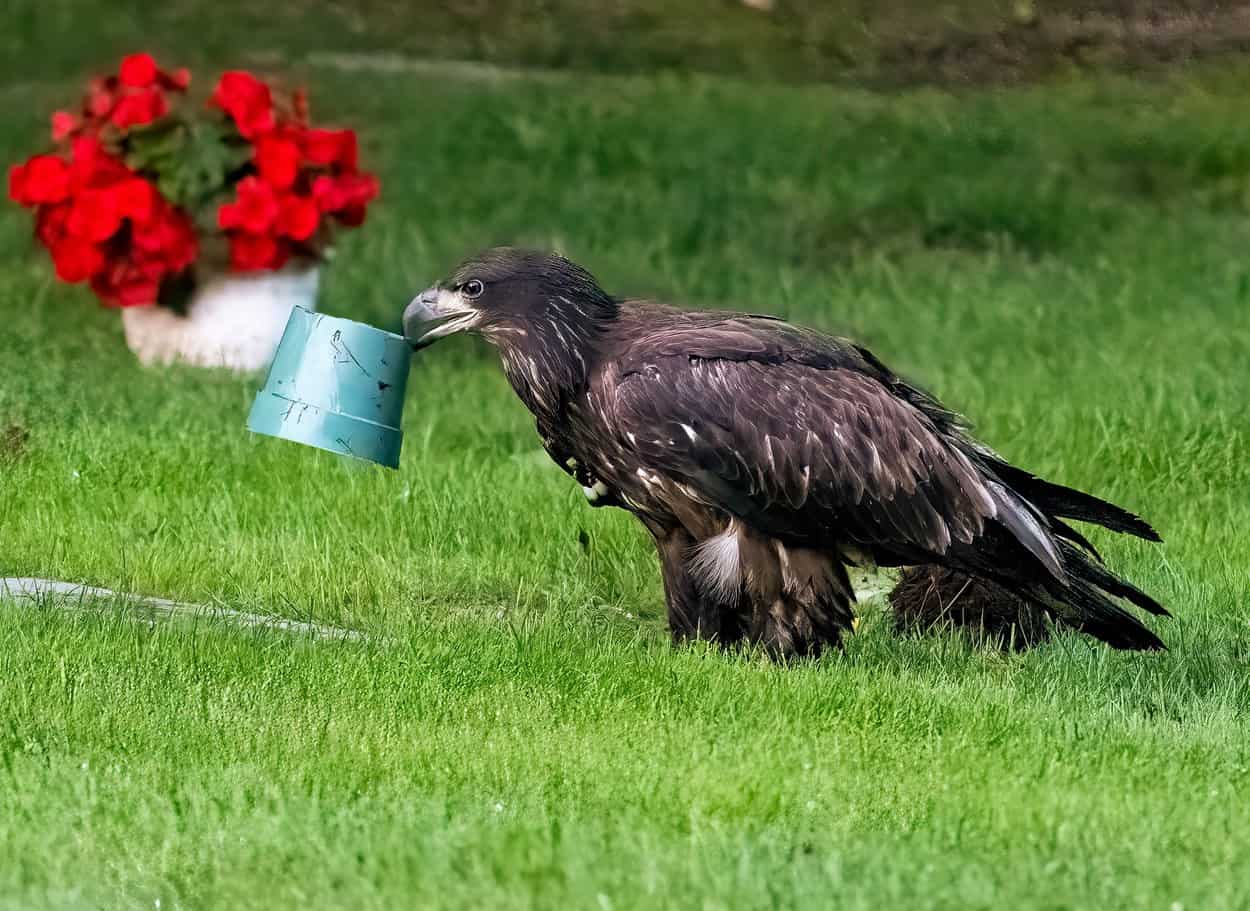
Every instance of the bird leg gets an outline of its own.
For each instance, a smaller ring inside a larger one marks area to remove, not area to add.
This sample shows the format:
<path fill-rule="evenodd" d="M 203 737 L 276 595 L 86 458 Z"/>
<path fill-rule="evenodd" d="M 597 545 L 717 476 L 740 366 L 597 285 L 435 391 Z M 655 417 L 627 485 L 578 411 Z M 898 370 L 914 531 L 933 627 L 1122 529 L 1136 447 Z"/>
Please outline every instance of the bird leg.
<path fill-rule="evenodd" d="M 827 646 L 840 646 L 842 632 L 852 626 L 854 591 L 842 562 L 824 552 L 787 546 L 733 521 L 722 532 L 698 539 L 683 526 L 652 529 L 661 561 L 671 633 L 675 644 L 692 639 L 713 639 L 725 647 L 746 639 L 761 646 L 774 658 L 817 656 Z"/>
<path fill-rule="evenodd" d="M 788 547 L 779 541 L 755 538 L 744 541 L 744 558 L 746 591 L 752 606 L 749 637 L 777 658 L 816 656 L 827 646 L 840 646 L 842 633 L 852 625 L 854 594 L 846 569 L 841 562 L 820 551 Z"/>
<path fill-rule="evenodd" d="M 702 588 L 691 571 L 689 557 L 696 541 L 684 528 L 652 529 L 661 564 L 670 632 L 675 645 L 694 639 L 712 640 L 725 647 L 740 641 L 745 632 L 742 598 L 740 592 L 724 597 L 711 595 Z"/>

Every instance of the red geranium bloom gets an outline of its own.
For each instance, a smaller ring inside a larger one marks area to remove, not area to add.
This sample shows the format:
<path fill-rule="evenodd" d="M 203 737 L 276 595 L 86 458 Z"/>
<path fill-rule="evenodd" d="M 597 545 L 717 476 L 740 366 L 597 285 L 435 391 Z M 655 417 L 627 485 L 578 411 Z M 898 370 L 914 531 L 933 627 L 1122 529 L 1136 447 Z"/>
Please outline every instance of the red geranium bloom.
<path fill-rule="evenodd" d="M 110 154 L 103 146 L 98 138 L 88 135 L 81 135 L 72 140 L 72 162 L 70 169 L 71 184 L 75 192 L 82 187 L 103 185 L 127 178 L 132 174 L 122 161 Z"/>
<path fill-rule="evenodd" d="M 93 242 L 102 242 L 110 238 L 121 226 L 122 215 L 119 210 L 119 202 L 117 194 L 110 187 L 100 189 L 86 189 L 74 196 L 67 226 L 70 235 Z"/>
<path fill-rule="evenodd" d="M 155 303 L 159 296 L 160 284 L 159 277 L 152 277 L 148 272 L 126 261 L 119 261 L 91 277 L 91 288 L 105 304 L 119 307 L 140 306 Z"/>
<path fill-rule="evenodd" d="M 281 211 L 279 219 L 279 229 L 283 235 L 297 241 L 307 240 L 316 231 L 321 214 L 315 202 L 308 197 L 291 194 L 281 199 Z"/>
<path fill-rule="evenodd" d="M 123 218 L 129 218 L 133 221 L 145 221 L 150 217 L 156 196 L 154 188 L 145 180 L 135 177 L 127 177 L 121 181 L 103 186 L 85 188 L 76 194 L 73 200 L 67 224 L 69 234 L 96 242 L 107 240 L 119 229 Z"/>
<path fill-rule="evenodd" d="M 193 225 L 184 213 L 162 201 L 154 208 L 152 218 L 133 224 L 131 236 L 133 243 L 138 250 L 159 259 L 170 272 L 178 272 L 188 267 L 195 259 L 198 253 L 198 244 Z"/>
<path fill-rule="evenodd" d="M 161 70 L 152 56 L 146 52 L 126 56 L 121 63 L 118 80 L 123 87 L 134 89 L 158 88 L 168 91 L 184 92 L 190 84 L 190 72 L 185 68 L 180 68 L 172 72 Z"/>
<path fill-rule="evenodd" d="M 67 234 L 67 224 L 72 205 L 68 201 L 54 205 L 44 205 L 39 207 L 36 225 L 36 236 L 44 245 L 50 249 L 62 238 Z"/>
<path fill-rule="evenodd" d="M 245 71 L 227 71 L 221 78 L 209 102 L 225 111 L 234 121 L 244 138 L 253 139 L 273 129 L 275 124 L 271 93 L 268 86 Z"/>
<path fill-rule="evenodd" d="M 259 234 L 235 233 L 230 238 L 231 263 L 233 268 L 239 271 L 251 271 L 280 268 L 290 256 L 290 247 L 269 235 Z"/>
<path fill-rule="evenodd" d="M 168 113 L 169 103 L 159 88 L 150 88 L 142 91 L 124 95 L 117 102 L 109 116 L 109 121 L 120 129 L 124 130 L 134 126 L 144 125 L 158 119 Z"/>
<path fill-rule="evenodd" d="M 162 253 L 171 271 L 180 272 L 191 266 L 198 256 L 199 251 L 197 238 L 192 224 L 184 215 L 167 219 L 163 224 L 167 240 L 162 247 Z"/>
<path fill-rule="evenodd" d="M 86 280 L 103 268 L 105 264 L 105 258 L 99 247 L 93 243 L 71 236 L 65 236 L 51 247 L 51 251 L 57 276 L 62 280 L 69 283 L 76 283 Z"/>
<path fill-rule="evenodd" d="M 61 158 L 49 155 L 37 155 L 28 160 L 24 165 L 13 166 L 9 172 L 9 195 L 14 201 L 27 206 L 60 202 L 68 198 L 70 187 L 70 168 Z"/>
<path fill-rule="evenodd" d="M 290 188 L 294 183 L 298 174 L 301 157 L 300 148 L 292 138 L 275 134 L 261 136 L 256 145 L 255 162 L 261 178 L 276 189 L 283 190 Z"/>
<path fill-rule="evenodd" d="M 323 176 L 316 179 L 313 185 L 313 194 L 320 209 L 324 212 L 336 213 L 348 209 L 361 208 L 377 196 L 379 189 L 379 183 L 374 175 L 362 174 L 343 174 L 336 176 Z"/>
<path fill-rule="evenodd" d="M 80 127 L 80 122 L 78 117 L 66 111 L 57 111 L 52 115 L 51 126 L 51 134 L 54 142 L 59 142 L 73 135 Z"/>
<path fill-rule="evenodd" d="M 117 98 L 117 80 L 113 77 L 93 79 L 89 85 L 87 100 L 85 104 L 86 113 L 92 117 L 99 119 L 107 118 L 116 102 Z"/>
<path fill-rule="evenodd" d="M 17 202 L 34 209 L 36 238 L 50 251 L 59 278 L 73 283 L 88 280 L 95 293 L 109 306 L 132 306 L 155 303 L 167 278 L 186 269 L 197 259 L 199 236 L 189 214 L 163 198 L 156 187 L 171 177 L 176 185 L 184 164 L 161 156 L 145 146 L 161 137 L 131 130 L 168 116 L 173 94 L 185 91 L 191 78 L 187 69 L 165 72 L 149 53 L 124 57 L 116 74 L 92 80 L 80 109 L 55 112 L 51 124 L 53 142 L 69 144 L 68 156 L 39 155 L 9 171 L 9 193 Z M 251 160 L 241 173 L 222 174 L 221 188 L 235 197 L 217 209 L 217 220 L 229 243 L 232 268 L 245 271 L 281 268 L 291 256 L 317 256 L 332 236 L 322 223 L 327 214 L 343 225 L 359 225 L 379 189 L 376 176 L 359 173 L 356 134 L 349 130 L 309 129 L 307 97 L 299 90 L 277 104 L 267 84 L 247 72 L 235 71 L 222 75 L 210 101 L 234 124 L 230 134 L 251 143 Z M 131 171 L 127 160 L 144 161 L 140 171 Z"/>
<path fill-rule="evenodd" d="M 137 53 L 123 58 L 119 71 L 120 81 L 124 85 L 136 88 L 145 88 L 155 83 L 158 73 L 158 69 L 155 61 L 151 55 L 144 53 Z"/>
<path fill-rule="evenodd" d="M 355 171 L 357 167 L 358 152 L 356 134 L 350 130 L 307 129 L 300 137 L 304 155 L 313 163 L 325 166 L 337 166 L 348 171 Z"/>
<path fill-rule="evenodd" d="M 246 177 L 237 184 L 237 201 L 221 205 L 218 212 L 218 225 L 225 230 L 240 229 L 255 234 L 260 234 L 269 230 L 279 216 L 280 208 L 274 189 L 268 184 L 255 177 Z"/>
<path fill-rule="evenodd" d="M 152 184 L 142 178 L 134 177 L 115 185 L 113 189 L 116 198 L 119 212 L 124 216 L 138 222 L 147 221 L 151 215 L 157 199 L 157 193 Z"/>

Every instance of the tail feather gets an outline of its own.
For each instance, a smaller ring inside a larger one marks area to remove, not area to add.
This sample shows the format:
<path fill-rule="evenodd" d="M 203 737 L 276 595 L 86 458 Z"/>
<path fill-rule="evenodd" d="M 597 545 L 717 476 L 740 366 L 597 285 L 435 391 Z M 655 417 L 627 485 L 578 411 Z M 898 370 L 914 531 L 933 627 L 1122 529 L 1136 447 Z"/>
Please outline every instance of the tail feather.
<path fill-rule="evenodd" d="M 1055 536 L 1066 540 L 1079 546 L 1089 553 L 1097 561 L 1102 563 L 1102 556 L 1090 541 L 1081 533 L 1060 519 L 1051 517 L 1050 521 L 1052 531 Z"/>
<path fill-rule="evenodd" d="M 1048 581 L 1038 602 L 1061 621 L 1120 649 L 1145 650 L 1166 650 L 1164 643 L 1138 619 L 1111 599 L 1108 595 L 1122 598 L 1153 614 L 1167 616 L 1168 612 L 1155 600 L 1130 583 L 1116 576 L 1065 541 L 1060 541 L 1067 578 L 1066 582 Z"/>
<path fill-rule="evenodd" d="M 1046 513 L 1056 517 L 1076 520 L 1099 525 L 1114 531 L 1131 534 L 1149 541 L 1158 542 L 1162 539 L 1152 526 L 1139 517 L 1120 507 L 1084 492 L 1046 481 L 1005 462 L 995 461 L 990 465 L 991 470 L 1009 486 Z"/>
<path fill-rule="evenodd" d="M 990 577 L 1009 592 L 1028 601 L 1057 620 L 1121 649 L 1164 650 L 1164 642 L 1115 599 L 1122 599 L 1154 615 L 1170 616 L 1153 597 L 1105 568 L 1096 549 L 1082 533 L 1063 520 L 1087 522 L 1154 542 L 1162 541 L 1157 532 L 1141 518 L 1120 507 L 1079 490 L 1049 482 L 1008 463 L 984 447 L 967 440 L 965 451 L 995 483 L 990 490 L 1008 489 L 1023 510 L 1002 509 L 996 519 L 1037 562 L 1034 572 L 1044 567 L 1049 576 L 1036 575 L 1027 580 L 977 558 L 960 567 L 960 571 Z M 1040 519 L 1047 547 L 1038 546 L 1039 533 L 1031 519 Z"/>
<path fill-rule="evenodd" d="M 1159 616 L 1171 616 L 1169 612 L 1156 600 L 1131 583 L 1113 574 L 1103 566 L 1090 560 L 1070 545 L 1061 542 L 1061 549 L 1064 553 L 1065 567 L 1069 574 L 1110 594 L 1127 600 L 1152 614 Z"/>
<path fill-rule="evenodd" d="M 1092 586 L 1078 584 L 1052 594 L 1053 601 L 1046 608 L 1064 623 L 1093 636 L 1117 649 L 1152 651 L 1165 651 L 1167 646 L 1151 630 Z"/>

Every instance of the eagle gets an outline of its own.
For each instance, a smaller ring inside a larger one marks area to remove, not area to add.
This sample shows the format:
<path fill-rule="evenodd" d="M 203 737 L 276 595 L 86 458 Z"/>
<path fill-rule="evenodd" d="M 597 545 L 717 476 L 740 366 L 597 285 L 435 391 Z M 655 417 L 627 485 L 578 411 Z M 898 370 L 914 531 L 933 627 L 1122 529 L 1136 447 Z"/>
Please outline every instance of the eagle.
<path fill-rule="evenodd" d="M 933 567 L 993 586 L 1055 620 L 1121 649 L 1162 650 L 1163 642 L 1126 608 L 1126 602 L 1157 616 L 1168 613 L 1154 598 L 1109 570 L 1073 521 L 1087 522 L 1156 542 L 1160 537 L 1146 521 L 1118 506 L 1015 467 L 972 437 L 963 418 L 891 370 L 863 346 L 773 317 L 730 311 L 696 311 L 608 294 L 586 269 L 552 252 L 497 247 L 476 255 L 412 300 L 403 313 L 404 335 L 416 350 L 461 331 L 477 334 L 496 347 L 510 385 L 533 416 L 545 450 L 562 469 L 581 483 L 590 505 L 619 507 L 633 514 L 653 538 L 661 570 L 673 643 L 706 638 L 726 646 L 753 643 L 777 658 L 812 656 L 840 643 L 852 624 L 855 598 L 847 567 Z"/>

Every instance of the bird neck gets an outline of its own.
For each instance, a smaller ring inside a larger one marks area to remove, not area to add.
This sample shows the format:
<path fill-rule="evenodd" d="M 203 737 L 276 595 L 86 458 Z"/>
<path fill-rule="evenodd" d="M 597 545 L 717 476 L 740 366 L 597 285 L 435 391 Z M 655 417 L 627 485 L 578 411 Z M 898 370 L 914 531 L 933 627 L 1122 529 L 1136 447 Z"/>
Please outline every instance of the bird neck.
<path fill-rule="evenodd" d="M 494 340 L 500 352 L 506 376 L 519 397 L 540 422 L 553 427 L 561 423 L 565 406 L 587 389 L 592 371 L 598 360 L 608 324 L 599 319 L 564 319 L 558 313 L 534 321 L 524 330 L 501 334 Z"/>

